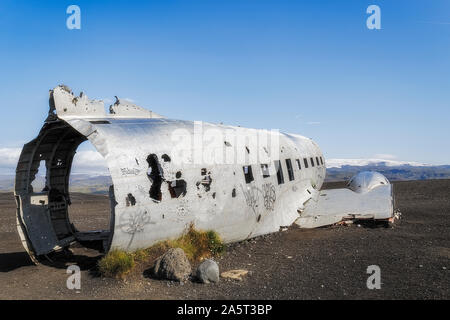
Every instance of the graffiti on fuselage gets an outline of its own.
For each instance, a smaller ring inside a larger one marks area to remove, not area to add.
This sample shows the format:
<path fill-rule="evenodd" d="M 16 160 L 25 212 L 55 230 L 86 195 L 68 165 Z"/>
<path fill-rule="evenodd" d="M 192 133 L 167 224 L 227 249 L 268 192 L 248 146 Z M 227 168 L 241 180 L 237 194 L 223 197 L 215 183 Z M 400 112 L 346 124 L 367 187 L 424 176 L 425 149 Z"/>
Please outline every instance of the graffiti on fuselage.
<path fill-rule="evenodd" d="M 262 203 L 266 211 L 273 211 L 275 206 L 276 198 L 276 193 L 274 185 L 271 183 L 265 183 L 259 188 L 254 184 L 248 185 L 250 186 L 245 187 L 241 185 L 242 190 L 246 201 L 247 206 L 251 208 L 258 220 L 262 217 L 259 209 L 259 204 L 260 196 L 262 199 Z"/>

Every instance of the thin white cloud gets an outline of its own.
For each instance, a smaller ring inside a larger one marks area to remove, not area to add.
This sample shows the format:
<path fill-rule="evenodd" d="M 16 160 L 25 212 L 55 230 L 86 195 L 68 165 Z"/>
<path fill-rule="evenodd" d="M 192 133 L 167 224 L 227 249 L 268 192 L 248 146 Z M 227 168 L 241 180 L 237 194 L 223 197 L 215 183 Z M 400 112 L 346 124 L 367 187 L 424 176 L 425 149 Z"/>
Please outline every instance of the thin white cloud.
<path fill-rule="evenodd" d="M 310 121 L 306 123 L 309 125 L 318 125 L 322 123 L 320 122 L 314 121 Z"/>
<path fill-rule="evenodd" d="M 16 166 L 22 149 L 20 148 L 0 148 L 0 167 L 5 167 Z"/>
<path fill-rule="evenodd" d="M 375 153 L 374 158 L 380 159 L 384 159 L 389 160 L 397 159 L 397 156 L 396 155 L 388 154 L 376 154 Z"/>
<path fill-rule="evenodd" d="M 77 152 L 74 158 L 72 169 L 72 173 L 85 173 L 94 174 L 92 173 L 101 174 L 108 174 L 108 170 L 105 159 L 101 155 L 101 154 L 96 151 L 87 150 L 85 151 L 81 151 Z"/>

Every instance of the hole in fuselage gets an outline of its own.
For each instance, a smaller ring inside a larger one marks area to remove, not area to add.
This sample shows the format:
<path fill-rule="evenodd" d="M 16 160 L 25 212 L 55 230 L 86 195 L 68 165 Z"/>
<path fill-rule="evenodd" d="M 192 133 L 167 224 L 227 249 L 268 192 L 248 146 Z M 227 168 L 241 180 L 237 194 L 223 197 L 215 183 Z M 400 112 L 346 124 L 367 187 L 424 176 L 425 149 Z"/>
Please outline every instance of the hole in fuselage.
<path fill-rule="evenodd" d="M 177 180 L 171 181 L 167 181 L 168 185 L 168 188 L 171 195 L 171 198 L 176 198 L 183 197 L 186 195 L 187 191 L 187 184 L 185 180 L 181 179 Z"/>
<path fill-rule="evenodd" d="M 136 204 L 136 200 L 134 196 L 130 193 L 129 193 L 126 198 L 126 205 L 127 207 L 131 206 L 135 206 Z"/>
<path fill-rule="evenodd" d="M 46 162 L 45 160 L 41 160 L 39 164 L 39 167 L 34 179 L 31 183 L 32 188 L 34 193 L 38 193 L 46 190 L 46 177 L 47 173 Z"/>
<path fill-rule="evenodd" d="M 147 162 L 149 166 L 148 173 L 147 172 L 148 177 L 152 183 L 149 192 L 149 197 L 158 202 L 162 200 L 161 186 L 164 179 L 164 175 L 162 167 L 160 165 L 158 158 L 155 154 L 150 154 L 147 158 Z"/>

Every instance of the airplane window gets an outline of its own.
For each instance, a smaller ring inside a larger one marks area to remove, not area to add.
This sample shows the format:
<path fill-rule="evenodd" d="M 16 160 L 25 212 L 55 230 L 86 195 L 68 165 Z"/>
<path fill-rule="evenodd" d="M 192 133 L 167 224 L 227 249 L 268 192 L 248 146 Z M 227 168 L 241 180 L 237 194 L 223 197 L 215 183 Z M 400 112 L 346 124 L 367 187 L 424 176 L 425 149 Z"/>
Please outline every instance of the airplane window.
<path fill-rule="evenodd" d="M 316 156 L 316 163 L 318 167 L 320 165 L 319 160 L 318 156 L 317 158 Z"/>
<path fill-rule="evenodd" d="M 261 164 L 261 168 L 262 174 L 264 178 L 270 177 L 269 168 L 267 164 Z"/>
<path fill-rule="evenodd" d="M 293 168 L 292 166 L 291 159 L 286 159 L 286 164 L 289 177 L 289 180 L 292 181 L 295 179 L 294 174 Z"/>
<path fill-rule="evenodd" d="M 245 177 L 245 180 L 247 184 L 253 181 L 254 179 L 251 166 L 244 166 L 243 169 Z"/>
<path fill-rule="evenodd" d="M 323 158 L 321 157 L 320 156 L 320 161 L 323 166 L 324 162 L 323 164 Z"/>
<path fill-rule="evenodd" d="M 274 161 L 275 167 L 276 168 L 278 184 L 283 184 L 284 182 L 284 178 L 282 168 L 281 166 L 281 162 L 279 160 L 275 160 L 277 161 Z"/>
<path fill-rule="evenodd" d="M 312 167 L 316 166 L 314 164 L 314 160 L 311 156 L 310 160 Z"/>
<path fill-rule="evenodd" d="M 299 159 L 296 159 L 296 162 L 299 170 L 301 170 L 301 164 Z"/>
<path fill-rule="evenodd" d="M 304 164 L 305 168 L 308 168 L 308 162 L 306 158 L 302 159 L 304 160 Z"/>

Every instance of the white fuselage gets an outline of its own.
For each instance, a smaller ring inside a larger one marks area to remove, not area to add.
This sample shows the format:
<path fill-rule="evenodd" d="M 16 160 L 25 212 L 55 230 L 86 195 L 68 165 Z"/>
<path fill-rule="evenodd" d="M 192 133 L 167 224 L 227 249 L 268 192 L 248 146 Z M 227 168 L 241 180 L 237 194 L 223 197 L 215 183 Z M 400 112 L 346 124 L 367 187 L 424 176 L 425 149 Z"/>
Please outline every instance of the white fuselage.
<path fill-rule="evenodd" d="M 225 242 L 237 241 L 264 234 L 277 231 L 282 227 L 291 225 L 298 217 L 306 202 L 317 194 L 325 178 L 325 165 L 322 153 L 316 144 L 310 139 L 297 135 L 278 133 L 270 133 L 278 138 L 277 150 L 262 147 L 258 143 L 247 141 L 245 145 L 235 146 L 236 140 L 225 141 L 232 131 L 247 130 L 242 128 L 202 123 L 203 129 L 207 131 L 213 129 L 216 140 L 207 144 L 203 143 L 200 151 L 191 145 L 195 138 L 195 127 L 193 122 L 163 119 L 151 119 L 142 121 L 111 121 L 107 124 L 96 124 L 97 136 L 88 136 L 94 145 L 98 144 L 97 137 L 104 135 L 102 150 L 109 167 L 114 185 L 115 205 L 115 222 L 111 247 L 131 250 L 147 247 L 157 241 L 177 237 L 191 224 L 201 230 L 216 230 Z M 159 197 L 150 198 L 149 194 L 154 179 L 149 171 L 148 155 L 153 155 L 163 171 Z M 218 155 L 226 154 L 229 149 L 234 149 L 234 154 L 239 153 L 238 147 L 248 156 L 242 161 L 211 161 L 207 164 L 206 158 L 216 160 Z M 185 131 L 182 136 L 189 143 L 181 144 L 172 134 L 181 128 Z M 174 197 L 173 186 L 184 185 L 183 194 Z M 247 134 L 268 132 L 264 130 L 248 130 Z M 250 159 L 251 153 L 259 153 L 255 160 Z M 178 161 L 178 155 L 183 155 L 183 161 Z M 277 171 L 278 161 L 282 168 Z"/>
<path fill-rule="evenodd" d="M 206 123 L 167 119 L 128 102 L 118 100 L 106 114 L 102 101 L 89 100 L 83 93 L 76 97 L 66 86 L 59 86 L 50 92 L 50 113 L 37 138 L 24 145 L 17 167 L 15 188 L 18 228 L 22 243 L 33 259 L 65 247 L 76 241 L 83 243 L 99 242 L 105 251 L 115 247 L 129 251 L 149 247 L 157 241 L 179 237 L 191 225 L 198 229 L 216 231 L 225 242 L 237 241 L 276 231 L 293 223 L 300 217 L 308 201 L 317 198 L 325 176 L 325 161 L 319 147 L 312 140 L 299 135 Z M 75 150 L 84 140 L 89 140 L 105 159 L 113 182 L 110 189 L 111 209 L 110 229 L 99 232 L 80 232 L 75 229 L 68 214 L 68 207 L 71 202 L 68 182 Z M 33 190 L 32 183 L 43 160 L 46 165 L 46 185 L 43 191 Z"/>

